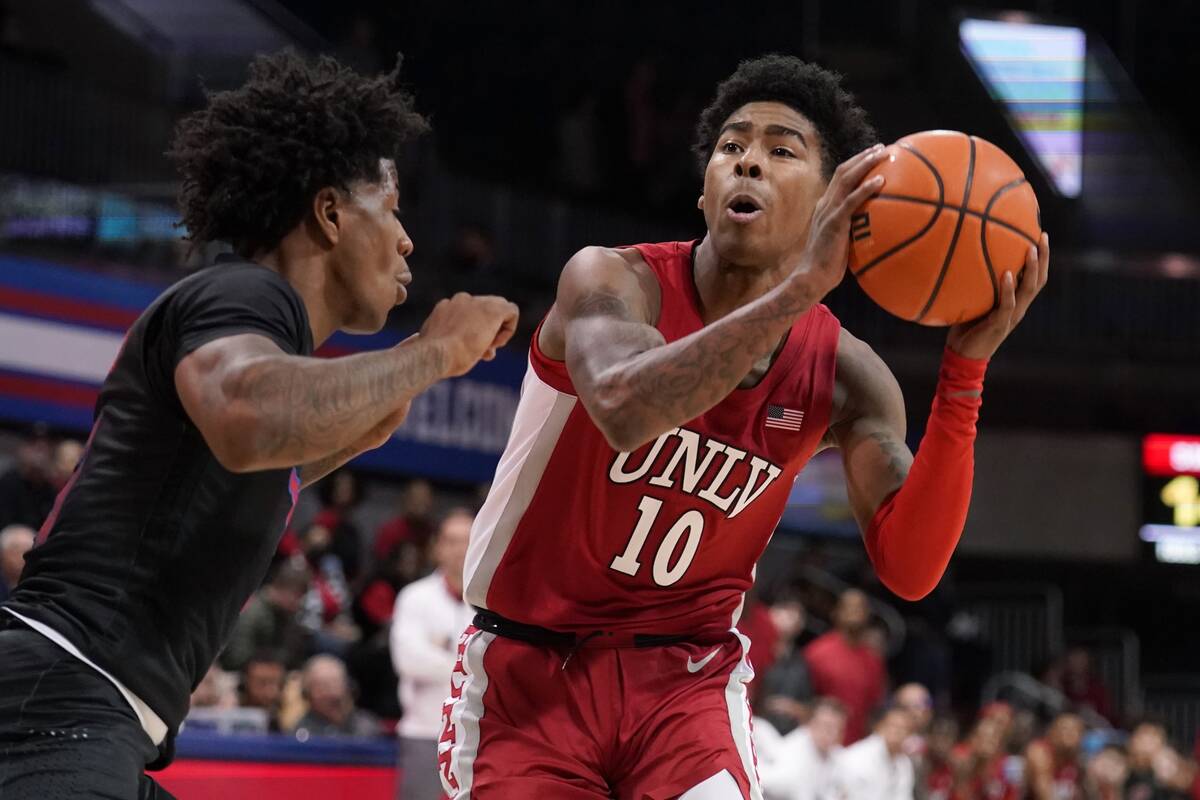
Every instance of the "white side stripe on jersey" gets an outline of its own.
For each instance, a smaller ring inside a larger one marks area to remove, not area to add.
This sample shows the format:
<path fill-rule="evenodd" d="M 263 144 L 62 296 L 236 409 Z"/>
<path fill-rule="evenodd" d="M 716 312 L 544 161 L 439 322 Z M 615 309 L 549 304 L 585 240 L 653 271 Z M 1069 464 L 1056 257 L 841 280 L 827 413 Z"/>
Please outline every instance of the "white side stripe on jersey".
<path fill-rule="evenodd" d="M 577 401 L 577 397 L 559 392 L 541 380 L 530 365 L 522 383 L 522 394 L 508 443 L 498 465 L 492 488 L 473 525 L 464 571 L 464 595 L 467 602 L 475 607 L 486 608 L 487 593 L 497 568 L 538 487 L 566 422 Z"/>
<path fill-rule="evenodd" d="M 484 668 L 484 656 L 489 645 L 496 638 L 495 634 L 476 630 L 466 635 L 468 640 L 461 656 L 461 665 L 466 676 L 458 687 L 453 684 L 460 674 L 456 666 L 451 688 L 459 695 L 456 699 L 453 695 L 444 706 L 443 714 L 449 716 L 442 726 L 453 730 L 454 742 L 439 741 L 439 773 L 444 793 L 452 800 L 470 800 L 473 783 L 473 767 L 478 754 L 480 739 L 479 723 L 484 713 L 483 697 L 488 687 L 489 679 Z M 446 750 L 450 751 L 448 773 L 442 766 Z"/>

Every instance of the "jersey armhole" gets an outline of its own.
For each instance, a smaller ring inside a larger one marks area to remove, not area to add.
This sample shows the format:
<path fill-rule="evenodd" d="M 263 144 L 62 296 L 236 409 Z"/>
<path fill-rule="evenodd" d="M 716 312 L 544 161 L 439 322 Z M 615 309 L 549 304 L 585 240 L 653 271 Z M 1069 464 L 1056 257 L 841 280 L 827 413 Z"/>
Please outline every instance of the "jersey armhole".
<path fill-rule="evenodd" d="M 539 345 L 540 332 L 547 318 L 543 318 L 534 331 L 531 341 L 529 355 L 530 364 L 534 372 L 541 381 L 557 391 L 562 393 L 577 396 L 567 368 L 566 362 L 553 359 L 542 352 Z"/>
<path fill-rule="evenodd" d="M 821 429 L 823 438 L 833 420 L 833 402 L 834 388 L 837 378 L 837 354 L 842 326 L 836 316 L 823 304 L 819 304 L 814 310 L 819 314 L 814 320 L 816 330 L 810 331 L 810 337 L 815 334 L 814 346 L 818 354 L 814 368 L 815 384 L 813 402 Z"/>

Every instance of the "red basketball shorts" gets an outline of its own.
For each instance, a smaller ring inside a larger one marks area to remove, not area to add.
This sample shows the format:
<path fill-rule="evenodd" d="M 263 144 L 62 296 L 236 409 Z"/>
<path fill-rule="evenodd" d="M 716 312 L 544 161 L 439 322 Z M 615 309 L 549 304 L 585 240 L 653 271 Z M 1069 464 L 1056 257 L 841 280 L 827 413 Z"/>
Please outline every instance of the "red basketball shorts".
<path fill-rule="evenodd" d="M 460 639 L 450 696 L 443 706 L 443 730 L 439 744 L 439 768 L 444 789 L 451 800 L 598 800 L 669 800 L 726 770 L 746 800 L 760 800 L 746 687 L 753 674 L 747 655 L 750 641 L 734 630 L 718 642 L 633 648 L 585 647 L 574 650 L 528 644 L 469 627 Z"/>

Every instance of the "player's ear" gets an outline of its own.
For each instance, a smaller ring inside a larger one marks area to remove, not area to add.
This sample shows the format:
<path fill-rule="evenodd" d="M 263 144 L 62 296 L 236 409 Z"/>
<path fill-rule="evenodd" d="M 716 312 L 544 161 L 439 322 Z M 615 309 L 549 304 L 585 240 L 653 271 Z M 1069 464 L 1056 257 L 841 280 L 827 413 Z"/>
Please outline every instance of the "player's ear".
<path fill-rule="evenodd" d="M 705 195 L 701 194 L 698 199 L 697 203 L 697 207 L 699 210 L 703 210 L 704 204 L 704 196 Z"/>
<path fill-rule="evenodd" d="M 339 192 L 332 187 L 324 187 L 316 193 L 311 204 L 312 217 L 318 236 L 326 241 L 331 246 L 336 245 L 340 239 L 339 212 L 341 198 Z"/>

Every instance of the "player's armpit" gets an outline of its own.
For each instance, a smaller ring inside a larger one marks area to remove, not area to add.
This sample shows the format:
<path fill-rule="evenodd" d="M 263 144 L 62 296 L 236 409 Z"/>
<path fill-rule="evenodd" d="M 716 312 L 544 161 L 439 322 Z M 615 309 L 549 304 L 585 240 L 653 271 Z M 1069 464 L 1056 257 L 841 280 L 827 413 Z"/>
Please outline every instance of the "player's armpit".
<path fill-rule="evenodd" d="M 846 353 L 839 344 L 839 388 L 845 391 L 845 410 L 832 429 L 843 451 L 850 497 L 873 565 L 882 582 L 901 598 L 918 600 L 936 587 L 960 538 L 966 518 L 973 481 L 973 448 L 985 362 L 965 359 L 948 350 L 944 355 L 937 391 L 922 442 L 914 459 L 904 444 L 903 403 L 898 386 L 886 367 L 867 347 L 843 332 Z"/>

